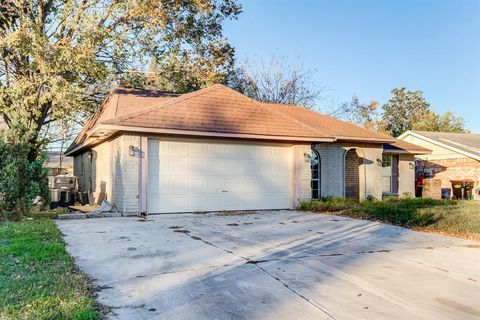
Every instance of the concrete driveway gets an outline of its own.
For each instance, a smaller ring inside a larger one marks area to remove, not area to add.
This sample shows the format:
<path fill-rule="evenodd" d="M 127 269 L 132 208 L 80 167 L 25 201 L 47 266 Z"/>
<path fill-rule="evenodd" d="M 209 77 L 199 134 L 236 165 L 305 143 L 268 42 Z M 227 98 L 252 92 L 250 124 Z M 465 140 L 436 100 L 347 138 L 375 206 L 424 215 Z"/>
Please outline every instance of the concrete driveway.
<path fill-rule="evenodd" d="M 480 243 L 431 234 L 420 233 L 402 228 L 366 221 L 360 221 L 328 215 L 310 214 L 292 211 L 277 211 L 233 216 L 183 214 L 151 216 L 145 223 L 136 218 L 115 218 L 57 221 L 59 228 L 65 235 L 68 250 L 82 270 L 94 278 L 101 288 L 98 298 L 100 302 L 112 308 L 111 319 L 377 319 L 480 319 Z"/>

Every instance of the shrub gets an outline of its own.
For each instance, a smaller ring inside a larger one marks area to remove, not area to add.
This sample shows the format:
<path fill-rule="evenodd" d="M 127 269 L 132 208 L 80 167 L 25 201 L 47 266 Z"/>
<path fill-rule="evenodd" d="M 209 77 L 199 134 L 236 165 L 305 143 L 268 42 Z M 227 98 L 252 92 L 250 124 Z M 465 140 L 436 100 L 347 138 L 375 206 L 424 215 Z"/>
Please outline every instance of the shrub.
<path fill-rule="evenodd" d="M 300 208 L 301 210 L 310 211 L 329 211 L 331 212 L 336 211 L 340 211 L 353 208 L 359 205 L 358 201 L 350 199 L 343 198 L 337 197 L 332 198 L 323 198 L 309 201 L 305 201 L 301 203 Z"/>
<path fill-rule="evenodd" d="M 0 141 L 0 220 L 19 220 L 28 213 L 33 204 L 33 200 L 38 196 L 46 200 L 48 199 L 48 187 L 47 172 L 43 165 L 45 159 L 44 154 L 31 163 L 27 157 L 29 150 L 28 146 L 21 144 L 8 144 Z"/>

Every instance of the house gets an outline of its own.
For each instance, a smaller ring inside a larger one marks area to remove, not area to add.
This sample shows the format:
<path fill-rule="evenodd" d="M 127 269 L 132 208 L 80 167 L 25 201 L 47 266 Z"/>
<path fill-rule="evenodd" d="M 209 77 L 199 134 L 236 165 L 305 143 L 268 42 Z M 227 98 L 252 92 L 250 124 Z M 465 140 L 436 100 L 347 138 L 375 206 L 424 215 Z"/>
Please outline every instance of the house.
<path fill-rule="evenodd" d="M 122 214 L 189 212 L 227 210 L 279 209 L 296 208 L 302 200 L 323 197 L 347 197 L 361 200 L 370 196 L 380 199 L 384 193 L 402 194 L 414 192 L 414 155 L 428 153 L 426 149 L 296 106 L 257 102 L 223 85 L 215 85 L 198 91 L 181 95 L 151 91 L 120 88 L 113 89 L 102 106 L 90 119 L 65 154 L 74 157 L 74 174 L 79 177 L 79 187 L 81 191 L 94 193 L 97 202 L 108 198 Z"/>
<path fill-rule="evenodd" d="M 433 151 L 430 155 L 418 155 L 416 165 L 417 177 L 422 175 L 428 178 L 440 179 L 441 188 L 446 189 L 452 188 L 451 181 L 470 180 L 474 183 L 473 192 L 475 199 L 480 199 L 479 191 L 480 183 L 480 134 L 437 132 L 415 131 L 407 131 L 398 138 L 404 141 L 418 145 Z"/>
<path fill-rule="evenodd" d="M 73 174 L 73 158 L 64 156 L 60 151 L 47 151 L 45 160 L 44 167 L 46 167 L 48 171 L 48 176 L 55 176 L 61 174 Z"/>

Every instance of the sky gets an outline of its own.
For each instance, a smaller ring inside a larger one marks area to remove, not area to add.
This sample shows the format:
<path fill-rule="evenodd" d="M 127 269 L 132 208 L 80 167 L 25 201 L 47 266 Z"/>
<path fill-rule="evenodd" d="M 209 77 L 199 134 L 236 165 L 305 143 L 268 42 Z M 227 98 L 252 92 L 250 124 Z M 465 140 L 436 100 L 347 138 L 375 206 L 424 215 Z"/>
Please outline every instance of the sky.
<path fill-rule="evenodd" d="M 411 90 L 421 90 L 433 109 L 442 113 L 450 110 L 466 119 L 466 128 L 480 134 L 480 0 L 296 0 L 239 0 L 243 10 L 237 20 L 229 21 L 224 24 L 224 33 L 236 50 L 236 56 L 239 61 L 270 61 L 272 57 L 286 58 L 294 63 L 303 63 L 305 69 L 315 69 L 315 83 L 326 88 L 324 95 L 333 101 L 349 101 L 353 94 L 357 94 L 362 102 L 378 101 L 382 104 L 388 101 L 391 89 L 404 86 Z"/>

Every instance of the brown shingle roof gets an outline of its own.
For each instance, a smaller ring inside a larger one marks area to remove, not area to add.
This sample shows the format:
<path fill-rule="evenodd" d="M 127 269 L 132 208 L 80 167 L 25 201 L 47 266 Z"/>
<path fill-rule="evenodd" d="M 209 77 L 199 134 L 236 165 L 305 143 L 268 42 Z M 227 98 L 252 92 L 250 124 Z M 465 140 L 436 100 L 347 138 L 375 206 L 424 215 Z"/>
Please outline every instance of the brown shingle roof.
<path fill-rule="evenodd" d="M 84 127 L 76 138 L 73 144 L 79 144 L 84 140 L 88 131 L 96 125 L 120 116 L 141 110 L 145 108 L 166 100 L 179 96 L 179 94 L 150 90 L 133 89 L 120 87 L 112 89 L 103 104 L 87 122 Z"/>
<path fill-rule="evenodd" d="M 103 122 L 107 124 L 148 128 L 155 128 L 240 134 L 249 134 L 275 136 L 286 136 L 312 138 L 334 138 L 321 129 L 313 127 L 265 104 L 262 104 L 231 89 L 222 85 L 214 85 L 214 86 L 181 96 L 161 103 L 148 108 Z"/>
<path fill-rule="evenodd" d="M 338 140 L 369 141 L 375 143 L 385 143 L 395 141 L 391 137 L 296 106 L 270 103 L 260 103 L 233 90 L 222 85 L 215 85 L 198 91 L 182 95 L 146 90 L 119 88 L 113 90 L 103 105 L 87 123 L 73 144 L 67 151 L 79 150 L 81 144 L 100 126 L 118 131 L 169 130 L 186 133 L 202 133 L 243 135 L 259 137 L 272 140 L 276 137 L 281 140 L 289 139 L 309 141 L 331 141 Z"/>
<path fill-rule="evenodd" d="M 270 103 L 262 103 L 271 107 L 278 111 L 288 115 L 310 126 L 329 134 L 339 140 L 360 140 L 393 141 L 392 137 L 349 123 L 321 114 L 315 111 L 309 110 L 299 106 Z"/>

